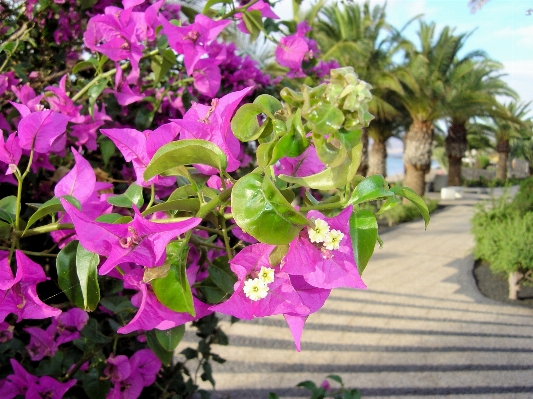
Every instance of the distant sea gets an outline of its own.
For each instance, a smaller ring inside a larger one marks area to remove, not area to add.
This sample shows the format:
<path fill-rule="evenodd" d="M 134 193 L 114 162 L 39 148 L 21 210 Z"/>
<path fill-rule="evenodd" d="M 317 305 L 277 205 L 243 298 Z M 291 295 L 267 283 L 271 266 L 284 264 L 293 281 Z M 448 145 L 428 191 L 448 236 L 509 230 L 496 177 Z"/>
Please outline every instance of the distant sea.
<path fill-rule="evenodd" d="M 387 176 L 392 176 L 398 174 L 404 174 L 404 166 L 403 159 L 401 155 L 398 156 L 394 155 L 393 156 L 389 155 L 387 158 Z M 437 162 L 436 161 L 432 161 L 432 163 L 431 167 L 434 168 L 438 168 L 439 166 Z"/>
<path fill-rule="evenodd" d="M 391 176 L 397 174 L 403 174 L 404 172 L 404 166 L 402 156 L 388 156 L 387 159 L 387 176 Z"/>

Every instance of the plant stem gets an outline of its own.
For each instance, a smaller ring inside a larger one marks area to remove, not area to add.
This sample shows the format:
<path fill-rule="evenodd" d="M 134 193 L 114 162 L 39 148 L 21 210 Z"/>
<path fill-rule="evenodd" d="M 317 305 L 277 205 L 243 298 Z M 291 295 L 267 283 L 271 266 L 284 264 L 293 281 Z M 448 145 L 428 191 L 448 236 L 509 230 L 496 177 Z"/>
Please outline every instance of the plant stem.
<path fill-rule="evenodd" d="M 201 206 L 198 211 L 196 216 L 203 219 L 203 218 L 218 206 L 220 205 L 230 198 L 233 186 L 221 192 L 216 198 Z"/>
<path fill-rule="evenodd" d="M 72 101 L 76 101 L 80 98 L 93 86 L 100 80 L 111 76 L 116 73 L 117 69 L 118 68 L 114 68 L 102 74 L 95 77 L 88 83 L 73 97 L 72 96 Z M 160 50 L 154 50 L 141 57 L 141 60 L 147 58 L 151 57 L 158 54 Z M 130 65 L 130 62 L 127 62 L 119 66 L 123 71 Z"/>
<path fill-rule="evenodd" d="M 57 257 L 57 254 L 53 254 L 36 252 L 29 251 L 23 250 L 19 250 L 25 254 L 33 256 L 48 257 Z M 0 250 L 11 250 L 11 248 L 0 246 Z"/>
<path fill-rule="evenodd" d="M 241 7 L 233 9 L 233 10 L 217 18 L 216 20 L 221 20 L 229 18 L 235 15 L 236 14 L 246 10 L 253 5 L 259 1 L 260 0 L 253 0 Z"/>
<path fill-rule="evenodd" d="M 149 203 L 148 203 L 146 208 L 145 211 L 151 207 L 153 205 L 155 197 L 155 186 L 153 183 L 151 186 L 151 194 Z"/>
<path fill-rule="evenodd" d="M 73 230 L 74 228 L 73 223 L 55 223 L 42 226 L 27 230 L 23 235 L 25 237 L 42 234 L 47 233 L 54 231 L 61 230 Z M 16 233 L 22 236 L 22 232 L 18 231 Z"/>

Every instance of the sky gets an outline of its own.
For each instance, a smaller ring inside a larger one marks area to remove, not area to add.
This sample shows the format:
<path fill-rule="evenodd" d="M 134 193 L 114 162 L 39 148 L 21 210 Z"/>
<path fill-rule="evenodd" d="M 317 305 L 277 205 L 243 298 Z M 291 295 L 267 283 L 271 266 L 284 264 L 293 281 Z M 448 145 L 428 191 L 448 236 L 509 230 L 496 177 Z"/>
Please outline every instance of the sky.
<path fill-rule="evenodd" d="M 455 34 L 473 32 L 467 40 L 460 56 L 475 50 L 484 50 L 489 57 L 503 64 L 505 69 L 501 71 L 507 75 L 502 78 L 519 94 L 521 101 L 533 103 L 533 11 L 531 16 L 526 15 L 526 11 L 533 8 L 533 0 L 489 0 L 481 9 L 474 13 L 470 11 L 467 0 L 388 0 L 386 8 L 386 18 L 395 28 L 401 28 L 411 19 L 419 14 L 423 14 L 425 22 L 436 22 L 438 35 L 444 26 L 455 27 Z M 292 11 L 291 0 L 281 0 L 275 8 L 276 13 L 283 19 L 292 18 Z M 415 20 L 406 31 L 406 37 L 417 44 L 417 36 L 418 24 Z M 386 0 L 371 0 L 369 4 L 384 4 Z M 313 4 L 313 0 L 304 0 L 303 7 Z M 397 143 L 392 150 L 402 152 Z M 364 0 L 353 0 L 357 3 L 363 4 Z"/>
<path fill-rule="evenodd" d="M 455 27 L 455 34 L 473 32 L 465 44 L 462 56 L 473 50 L 483 50 L 493 59 L 500 62 L 504 65 L 505 80 L 519 95 L 521 100 L 526 102 L 533 101 L 533 15 L 526 15 L 526 11 L 533 8 L 533 0 L 489 0 L 481 9 L 474 13 L 470 11 L 467 0 L 388 0 L 386 11 L 388 21 L 397 28 L 403 27 L 406 22 L 417 15 L 423 14 L 425 22 L 436 22 L 438 34 L 444 26 Z M 279 16 L 283 19 L 292 18 L 292 0 L 281 0 L 275 9 Z M 414 21 L 406 31 L 406 36 L 411 40 L 416 42 L 418 23 Z M 384 4 L 384 0 L 371 0 L 371 4 Z M 304 0 L 304 7 L 313 4 L 312 0 Z M 361 0 L 353 0 L 363 5 Z"/>

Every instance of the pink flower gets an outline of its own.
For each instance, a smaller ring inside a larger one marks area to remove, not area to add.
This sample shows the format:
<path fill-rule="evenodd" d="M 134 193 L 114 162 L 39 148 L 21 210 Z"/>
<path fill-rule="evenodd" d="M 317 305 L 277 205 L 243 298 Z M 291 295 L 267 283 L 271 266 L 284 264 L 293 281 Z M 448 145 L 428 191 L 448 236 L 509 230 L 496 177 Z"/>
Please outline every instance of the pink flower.
<path fill-rule="evenodd" d="M 12 133 L 4 144 L 4 139 L 3 134 L 0 134 L 0 161 L 9 165 L 5 173 L 7 175 L 14 173 L 20 160 L 22 154 L 22 150 L 19 144 L 19 140 L 16 133 Z"/>
<path fill-rule="evenodd" d="M 166 307 L 159 302 L 148 283 L 143 283 L 143 269 L 134 269 L 124 275 L 124 287 L 140 291 L 132 297 L 132 304 L 138 308 L 138 311 L 132 320 L 126 325 L 118 329 L 118 333 L 125 334 L 135 331 L 143 330 L 147 331 L 155 328 L 161 330 L 166 330 L 198 319 L 212 313 L 207 305 L 195 298 L 193 300 L 196 315 L 192 317 L 189 313 L 183 312 L 176 312 Z"/>
<path fill-rule="evenodd" d="M 366 287 L 359 274 L 355 261 L 349 231 L 349 220 L 353 207 L 349 206 L 338 215 L 331 218 L 326 217 L 318 211 L 309 211 L 307 217 L 315 221 L 319 219 L 325 222 L 332 233 L 329 237 L 339 241 L 329 246 L 327 239 L 318 242 L 309 238 L 309 228 L 303 230 L 295 240 L 290 243 L 288 252 L 282 262 L 282 271 L 292 275 L 300 275 L 312 286 L 319 288 L 330 289 L 342 287 L 365 289 Z"/>
<path fill-rule="evenodd" d="M 127 162 L 132 162 L 137 177 L 136 184 L 146 187 L 153 183 L 165 185 L 174 184 L 175 179 L 156 176 L 148 181 L 145 181 L 143 177 L 144 172 L 151 159 L 160 147 L 172 141 L 178 135 L 179 129 L 174 123 L 169 123 L 158 127 L 155 131 L 146 130 L 142 133 L 134 129 L 127 128 L 121 129 L 102 129 L 101 133 L 110 138 L 122 154 Z"/>
<path fill-rule="evenodd" d="M 43 303 L 38 297 L 36 287 L 38 283 L 47 279 L 41 266 L 31 260 L 20 251 L 16 250 L 16 254 L 17 272 L 14 278 L 8 260 L 8 252 L 4 251 L 0 251 L 0 298 L 4 298 L 0 303 L 0 321 L 3 321 L 8 314 L 12 313 L 17 316 L 19 321 L 25 319 L 42 319 L 59 315 L 61 310 L 53 308 Z"/>
<path fill-rule="evenodd" d="M 202 221 L 198 218 L 191 218 L 182 222 L 170 223 L 154 223 L 143 218 L 138 209 L 134 207 L 135 217 L 129 224 L 115 224 L 96 222 L 90 219 L 75 207 L 62 198 L 61 201 L 64 208 L 72 219 L 81 245 L 87 250 L 107 257 L 106 261 L 101 265 L 99 273 L 103 275 L 108 273 L 118 264 L 126 262 L 132 262 L 149 267 L 162 265 L 166 257 L 165 251 L 168 243 L 177 236 L 193 228 Z"/>
<path fill-rule="evenodd" d="M 276 246 L 258 243 L 245 248 L 230 261 L 232 271 L 237 275 L 238 279 L 234 286 L 234 293 L 227 301 L 211 307 L 211 310 L 245 319 L 252 319 L 256 317 L 263 317 L 272 315 L 292 313 L 301 314 L 309 314 L 309 308 L 304 305 L 300 297 L 290 282 L 290 276 L 279 268 L 270 264 L 269 255 Z M 259 297 L 254 296 L 247 291 L 248 286 L 257 283 L 257 290 L 265 290 L 264 294 Z M 261 271 L 264 271 L 271 276 L 265 284 L 267 288 L 261 285 Z"/>
<path fill-rule="evenodd" d="M 243 90 L 229 94 L 219 99 L 214 99 L 210 106 L 203 105 L 195 103 L 187 112 L 182 119 L 172 119 L 171 121 L 180 126 L 180 138 L 185 139 L 201 139 L 210 141 L 215 144 L 226 154 L 228 162 L 227 171 L 231 172 L 239 168 L 240 164 L 238 158 L 240 154 L 240 143 L 231 130 L 230 122 L 235 110 L 244 97 L 252 90 L 252 86 Z M 195 167 L 202 173 L 210 175 L 218 173 L 217 169 L 207 166 L 199 165 Z"/>

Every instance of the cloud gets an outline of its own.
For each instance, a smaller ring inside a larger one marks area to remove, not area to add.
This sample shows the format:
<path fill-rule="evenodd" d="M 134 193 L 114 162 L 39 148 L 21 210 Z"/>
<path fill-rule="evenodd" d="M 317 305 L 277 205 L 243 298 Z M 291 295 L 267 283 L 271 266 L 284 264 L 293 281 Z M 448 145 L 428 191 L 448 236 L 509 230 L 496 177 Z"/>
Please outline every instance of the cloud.
<path fill-rule="evenodd" d="M 509 74 L 503 78 L 509 85 L 512 88 L 519 94 L 521 101 L 528 102 L 533 101 L 533 60 L 512 60 L 508 61 L 503 61 L 504 67 L 504 72 Z"/>
<path fill-rule="evenodd" d="M 515 28 L 511 27 L 506 27 L 492 32 L 491 36 L 495 39 L 504 39 L 512 41 L 514 45 L 524 46 L 526 47 L 533 48 L 533 42 L 531 39 L 533 36 L 533 24 L 528 26 L 519 27 Z"/>

